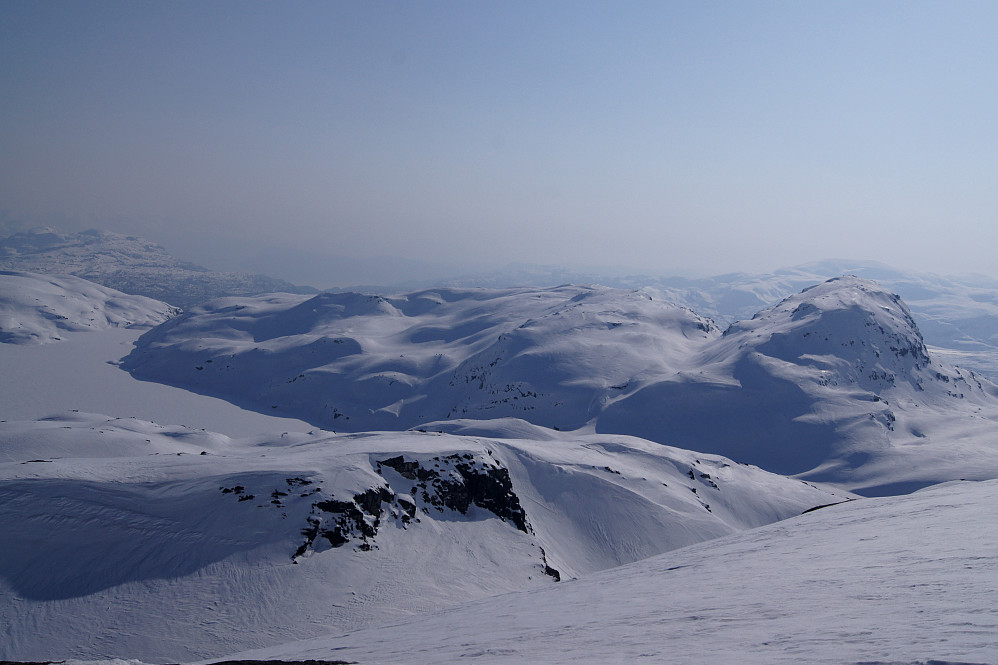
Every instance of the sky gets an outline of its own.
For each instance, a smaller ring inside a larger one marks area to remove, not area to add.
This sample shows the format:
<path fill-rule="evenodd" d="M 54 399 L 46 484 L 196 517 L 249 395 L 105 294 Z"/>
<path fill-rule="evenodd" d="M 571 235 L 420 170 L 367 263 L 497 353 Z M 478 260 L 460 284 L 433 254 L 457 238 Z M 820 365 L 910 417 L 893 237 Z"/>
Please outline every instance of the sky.
<path fill-rule="evenodd" d="M 48 224 L 69 230 L 96 228 L 145 235 L 184 258 L 222 269 L 278 263 L 393 260 L 485 269 L 514 262 L 694 275 L 767 270 L 828 258 L 878 260 L 902 269 L 998 275 L 994 252 L 998 241 L 998 2 L 939 2 L 710 2 L 473 2 L 459 1 L 197 2 L 7 1 L 0 3 L 0 221 L 7 229 Z"/>

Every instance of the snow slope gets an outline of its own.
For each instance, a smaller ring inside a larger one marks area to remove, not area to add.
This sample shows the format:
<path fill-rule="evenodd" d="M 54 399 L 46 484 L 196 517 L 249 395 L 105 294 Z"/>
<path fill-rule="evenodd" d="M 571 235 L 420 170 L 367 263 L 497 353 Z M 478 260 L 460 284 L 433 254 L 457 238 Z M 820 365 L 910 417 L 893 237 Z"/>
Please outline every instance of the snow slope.
<path fill-rule="evenodd" d="M 38 344 L 62 340 L 68 332 L 103 329 L 110 327 L 151 327 L 181 313 L 179 309 L 148 297 L 128 295 L 73 276 L 56 276 L 0 270 L 0 342 L 20 344 Z"/>
<path fill-rule="evenodd" d="M 795 515 L 809 508 L 848 499 L 849 494 L 822 489 L 713 456 L 665 447 L 629 437 L 562 433 L 511 420 L 446 423 L 468 435 L 415 432 L 339 435 L 320 433 L 233 439 L 208 432 L 80 413 L 41 421 L 0 423 L 0 626 L 0 659 L 138 658 L 148 662 L 177 662 L 406 619 L 460 603 L 522 589 L 551 587 L 557 578 L 567 579 Z M 488 435 L 531 435 L 517 440 Z"/>
<path fill-rule="evenodd" d="M 543 589 L 518 592 L 445 610 L 424 618 L 241 654 L 229 658 L 336 659 L 348 662 L 390 664 L 509 663 L 581 664 L 634 663 L 847 664 L 888 665 L 996 663 L 998 652 L 998 543 L 993 526 L 998 520 L 998 481 L 945 484 L 904 496 L 850 502 Z"/>
<path fill-rule="evenodd" d="M 408 428 L 427 421 L 454 418 L 521 417 L 546 426 L 573 430 L 587 423 L 636 378 L 672 373 L 706 342 L 721 333 L 711 322 L 687 309 L 653 299 L 645 294 L 594 287 L 565 286 L 541 289 L 421 291 L 392 298 L 326 293 L 311 297 L 278 294 L 254 298 L 225 299 L 206 304 L 144 335 L 122 365 L 138 378 L 154 380 L 229 399 L 242 405 L 292 415 L 337 432 Z"/>
<path fill-rule="evenodd" d="M 284 291 L 296 293 L 315 292 L 309 287 L 299 287 L 285 281 L 261 275 L 215 271 L 176 259 L 161 246 L 140 237 L 93 229 L 76 233 L 62 233 L 50 228 L 43 227 L 0 239 L 0 268 L 54 274 L 72 274 L 124 292 L 143 295 L 186 308 L 216 297 Z"/>
<path fill-rule="evenodd" d="M 597 424 L 597 430 L 632 434 L 685 447 L 697 446 L 781 473 L 834 482 L 866 494 L 898 493 L 944 480 L 998 478 L 998 442 L 994 437 L 998 423 L 998 388 L 971 372 L 932 361 L 915 323 L 902 301 L 870 281 L 848 276 L 814 286 L 726 330 L 722 338 L 707 346 L 685 372 L 639 387 L 605 408 Z"/>
<path fill-rule="evenodd" d="M 932 360 L 907 306 L 896 296 L 867 280 L 847 276 L 814 286 L 720 333 L 707 318 L 639 292 L 568 286 L 540 289 L 423 291 L 391 298 L 353 294 L 323 294 L 310 298 L 284 295 L 214 301 L 145 334 L 123 364 L 134 375 L 229 399 L 245 407 L 291 415 L 336 431 L 409 428 L 428 421 L 461 418 L 518 417 L 543 426 L 571 431 L 593 421 L 599 432 L 630 434 L 665 444 L 714 452 L 776 472 L 833 482 L 870 494 L 896 493 L 951 479 L 998 477 L 998 388 L 976 374 Z"/>

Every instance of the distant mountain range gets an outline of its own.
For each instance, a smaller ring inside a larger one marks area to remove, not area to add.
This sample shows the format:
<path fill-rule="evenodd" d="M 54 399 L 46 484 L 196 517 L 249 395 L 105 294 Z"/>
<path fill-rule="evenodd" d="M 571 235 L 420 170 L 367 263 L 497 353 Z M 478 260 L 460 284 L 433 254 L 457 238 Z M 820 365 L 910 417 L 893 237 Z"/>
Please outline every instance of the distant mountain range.
<path fill-rule="evenodd" d="M 271 292 L 314 293 L 316 289 L 298 286 L 282 280 L 256 274 L 215 271 L 176 259 L 162 247 L 143 238 L 98 230 L 89 230 L 76 233 L 64 233 L 48 228 L 41 228 L 0 239 L 0 269 L 75 276 L 130 294 L 147 296 L 185 309 L 214 298 L 231 295 L 252 295 Z"/>

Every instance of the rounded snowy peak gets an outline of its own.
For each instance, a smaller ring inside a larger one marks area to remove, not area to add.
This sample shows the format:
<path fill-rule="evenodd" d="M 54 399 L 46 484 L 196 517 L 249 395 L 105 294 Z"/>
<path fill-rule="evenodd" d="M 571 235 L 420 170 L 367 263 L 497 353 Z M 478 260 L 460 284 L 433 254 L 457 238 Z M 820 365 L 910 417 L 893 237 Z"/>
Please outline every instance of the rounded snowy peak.
<path fill-rule="evenodd" d="M 750 348 L 771 357 L 793 362 L 831 356 L 850 361 L 854 369 L 877 366 L 879 374 L 924 369 L 930 362 L 923 338 L 907 307 L 898 295 L 889 292 L 875 282 L 853 276 L 845 276 L 831 279 L 787 298 L 771 308 L 762 311 L 750 320 L 733 324 L 725 333 L 725 337 L 739 341 L 740 348 Z"/>

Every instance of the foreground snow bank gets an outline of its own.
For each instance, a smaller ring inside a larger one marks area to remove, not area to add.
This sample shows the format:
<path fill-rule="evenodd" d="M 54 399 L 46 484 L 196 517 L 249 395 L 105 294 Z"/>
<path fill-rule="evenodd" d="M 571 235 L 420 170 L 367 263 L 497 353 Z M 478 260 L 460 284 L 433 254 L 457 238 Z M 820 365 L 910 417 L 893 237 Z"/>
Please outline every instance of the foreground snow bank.
<path fill-rule="evenodd" d="M 175 662 L 411 618 L 469 600 L 540 587 L 798 514 L 809 508 L 851 498 L 847 493 L 825 490 L 714 456 L 676 449 L 625 436 L 570 434 L 537 428 L 538 440 L 412 432 L 338 435 L 322 432 L 235 439 L 198 430 L 85 414 L 0 425 L 0 594 L 0 659 L 137 658 L 150 662 Z M 468 431 L 523 432 L 528 425 L 502 420 L 494 425 L 463 423 Z"/>
<path fill-rule="evenodd" d="M 542 590 L 515 593 L 459 607 L 384 630 L 367 630 L 242 654 L 239 658 L 336 659 L 364 663 L 463 663 L 469 661 L 493 663 L 760 663 L 864 664 L 993 663 L 998 659 L 998 539 L 992 526 L 998 521 L 998 481 L 948 483 L 905 496 L 847 502 L 762 528 L 697 545 Z"/>

